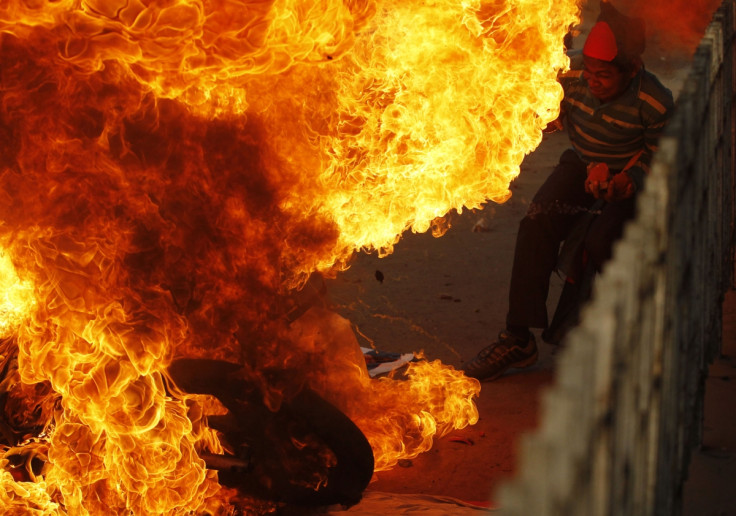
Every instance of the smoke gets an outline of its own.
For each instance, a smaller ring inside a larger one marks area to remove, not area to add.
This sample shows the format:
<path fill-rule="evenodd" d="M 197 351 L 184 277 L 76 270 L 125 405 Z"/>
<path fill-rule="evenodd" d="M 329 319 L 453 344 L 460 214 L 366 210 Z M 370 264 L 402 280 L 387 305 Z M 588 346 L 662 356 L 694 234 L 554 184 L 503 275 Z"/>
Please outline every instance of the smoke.
<path fill-rule="evenodd" d="M 612 2 L 614 6 L 627 15 L 641 17 L 645 19 L 647 29 L 648 47 L 650 51 L 665 52 L 669 54 L 684 54 L 690 57 L 694 52 L 714 14 L 722 2 L 721 0 L 649 0 L 645 2 L 634 0 L 618 0 Z"/>

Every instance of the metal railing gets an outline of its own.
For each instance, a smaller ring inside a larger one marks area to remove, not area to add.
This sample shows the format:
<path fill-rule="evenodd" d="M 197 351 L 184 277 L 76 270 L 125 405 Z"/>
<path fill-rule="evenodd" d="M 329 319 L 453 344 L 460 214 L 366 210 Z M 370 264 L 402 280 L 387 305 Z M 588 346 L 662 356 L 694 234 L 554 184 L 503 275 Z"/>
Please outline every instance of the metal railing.
<path fill-rule="evenodd" d="M 639 201 L 637 218 L 628 225 L 610 261 L 595 282 L 593 298 L 583 310 L 581 324 L 568 335 L 557 368 L 555 384 L 545 393 L 539 430 L 523 437 L 518 475 L 500 487 L 498 494 L 501 514 L 524 516 L 586 516 L 677 515 L 681 513 L 681 490 L 687 475 L 691 450 L 700 443 L 705 380 L 708 366 L 720 351 L 723 296 L 734 280 L 735 160 L 734 63 L 736 0 L 727 0 L 722 3 L 694 56 L 692 69 L 678 98 L 676 113 L 662 141 Z"/>

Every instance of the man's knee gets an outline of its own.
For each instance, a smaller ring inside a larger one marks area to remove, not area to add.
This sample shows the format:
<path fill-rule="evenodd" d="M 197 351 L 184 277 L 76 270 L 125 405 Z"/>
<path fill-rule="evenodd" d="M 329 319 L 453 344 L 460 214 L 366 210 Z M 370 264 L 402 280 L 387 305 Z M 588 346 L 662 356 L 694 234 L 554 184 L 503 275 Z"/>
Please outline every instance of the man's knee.
<path fill-rule="evenodd" d="M 527 238 L 540 239 L 549 232 L 549 222 L 546 220 L 548 216 L 543 212 L 530 212 L 522 218 L 519 224 L 518 234 L 517 238 Z"/>

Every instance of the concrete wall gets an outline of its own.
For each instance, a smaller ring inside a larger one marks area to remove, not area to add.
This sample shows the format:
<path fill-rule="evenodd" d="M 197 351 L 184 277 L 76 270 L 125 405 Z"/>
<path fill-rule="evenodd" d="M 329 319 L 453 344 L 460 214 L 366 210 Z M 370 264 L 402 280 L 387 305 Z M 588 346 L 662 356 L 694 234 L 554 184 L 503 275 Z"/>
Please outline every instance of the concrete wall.
<path fill-rule="evenodd" d="M 734 83 L 734 31 L 736 0 L 726 0 L 717 12 L 695 56 L 691 72 L 679 96 L 676 115 L 663 139 L 639 203 L 639 212 L 616 247 L 614 257 L 596 281 L 593 298 L 585 308 L 580 326 L 569 334 L 557 370 L 555 384 L 545 395 L 540 430 L 523 438 L 519 472 L 514 480 L 502 486 L 498 493 L 502 514 L 525 516 L 586 516 L 677 515 L 681 513 L 681 489 L 686 477 L 691 449 L 700 442 L 704 381 L 708 367 L 721 346 L 721 305 L 725 291 L 733 286 L 734 270 Z"/>

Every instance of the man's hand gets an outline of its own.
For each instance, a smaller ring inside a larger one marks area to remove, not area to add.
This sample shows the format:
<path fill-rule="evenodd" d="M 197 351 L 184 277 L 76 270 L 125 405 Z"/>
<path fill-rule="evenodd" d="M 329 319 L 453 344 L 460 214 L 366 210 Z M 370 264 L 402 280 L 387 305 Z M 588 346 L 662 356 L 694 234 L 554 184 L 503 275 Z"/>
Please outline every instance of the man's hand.
<path fill-rule="evenodd" d="M 598 199 L 602 198 L 606 193 L 607 188 L 609 187 L 610 171 L 608 167 L 605 163 L 590 163 L 588 167 L 587 177 L 585 183 L 585 191 Z"/>
<path fill-rule="evenodd" d="M 549 134 L 563 130 L 564 128 L 561 118 L 558 118 L 548 124 L 543 131 L 544 134 Z"/>
<path fill-rule="evenodd" d="M 615 201 L 619 201 L 630 197 L 635 193 L 636 188 L 630 176 L 624 171 L 622 171 L 613 176 L 609 184 L 607 192 L 605 194 L 605 199 L 610 202 Z"/>

